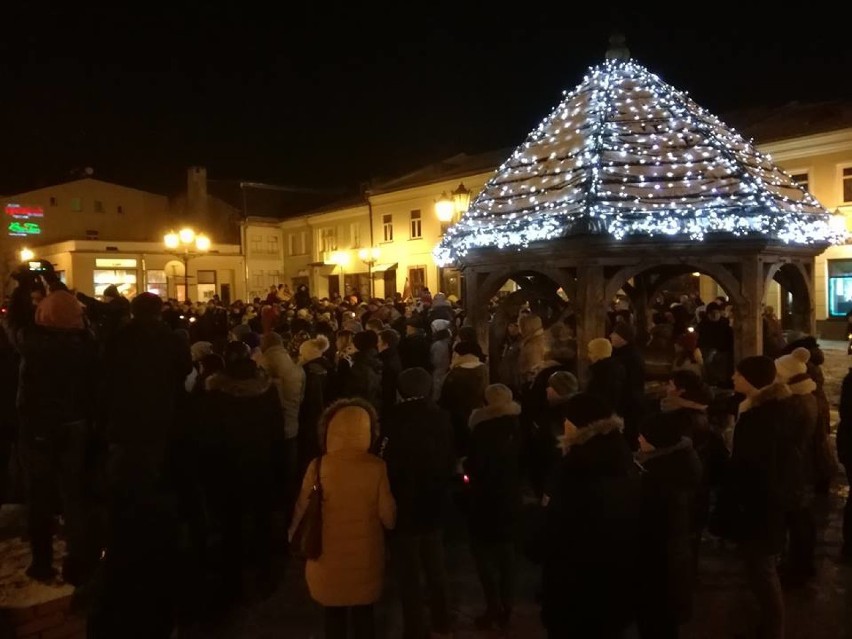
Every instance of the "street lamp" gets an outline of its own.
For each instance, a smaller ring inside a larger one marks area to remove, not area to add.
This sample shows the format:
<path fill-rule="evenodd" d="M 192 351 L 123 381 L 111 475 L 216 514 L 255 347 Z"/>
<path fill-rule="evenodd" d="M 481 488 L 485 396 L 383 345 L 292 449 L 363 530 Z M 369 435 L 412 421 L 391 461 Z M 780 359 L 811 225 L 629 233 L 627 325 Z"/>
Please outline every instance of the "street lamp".
<path fill-rule="evenodd" d="M 346 295 L 345 284 L 345 275 L 344 271 L 345 267 L 349 262 L 349 255 L 347 251 L 333 251 L 329 256 L 329 263 L 339 267 L 340 271 L 339 276 L 339 285 L 341 298 L 345 299 Z"/>
<path fill-rule="evenodd" d="M 454 201 L 444 191 L 435 203 L 435 208 L 436 214 L 440 222 L 444 224 L 450 223 L 453 219 L 455 211 Z"/>
<path fill-rule="evenodd" d="M 27 262 L 31 261 L 35 259 L 35 255 L 33 251 L 27 248 L 22 248 L 19 253 L 20 261 L 23 262 Z"/>
<path fill-rule="evenodd" d="M 211 246 L 211 241 L 206 235 L 198 233 L 192 228 L 186 227 L 176 231 L 171 231 L 164 236 L 164 245 L 168 251 L 181 257 L 184 265 L 184 301 L 189 301 L 189 279 L 188 264 L 191 257 L 208 252 Z"/>
<path fill-rule="evenodd" d="M 379 247 L 373 247 L 369 248 L 364 248 L 360 249 L 358 254 L 361 261 L 365 263 L 368 267 L 369 291 L 370 300 L 374 297 L 374 288 L 372 274 L 372 267 L 379 258 L 381 252 Z"/>
<path fill-rule="evenodd" d="M 467 212 L 470 201 L 471 191 L 464 186 L 462 181 L 457 188 L 452 193 L 455 213 L 459 218 Z"/>

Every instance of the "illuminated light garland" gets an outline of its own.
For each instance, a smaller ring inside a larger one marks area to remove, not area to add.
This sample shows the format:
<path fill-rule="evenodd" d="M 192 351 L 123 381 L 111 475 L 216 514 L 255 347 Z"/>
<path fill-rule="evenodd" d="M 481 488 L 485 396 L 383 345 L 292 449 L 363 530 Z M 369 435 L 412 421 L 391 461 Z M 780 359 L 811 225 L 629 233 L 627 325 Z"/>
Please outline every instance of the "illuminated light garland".
<path fill-rule="evenodd" d="M 619 240 L 629 236 L 678 236 L 701 242 L 709 234 L 724 233 L 739 237 L 762 237 L 792 244 L 834 244 L 845 240 L 845 231 L 832 224 L 830 212 L 742 136 L 633 60 L 611 60 L 590 69 L 583 82 L 562 100 L 493 175 L 459 222 L 449 229 L 433 253 L 439 265 L 452 263 L 473 249 L 487 247 L 523 249 L 536 242 L 587 233 L 608 234 Z"/>

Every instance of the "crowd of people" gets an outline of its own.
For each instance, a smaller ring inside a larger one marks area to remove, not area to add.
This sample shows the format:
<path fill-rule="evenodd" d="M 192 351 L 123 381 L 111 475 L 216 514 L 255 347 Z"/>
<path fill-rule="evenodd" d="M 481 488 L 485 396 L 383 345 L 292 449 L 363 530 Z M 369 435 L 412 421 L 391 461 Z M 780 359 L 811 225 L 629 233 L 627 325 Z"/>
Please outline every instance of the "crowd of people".
<path fill-rule="evenodd" d="M 416 299 L 315 299 L 303 285 L 292 294 L 281 286 L 249 304 L 178 303 L 144 292 L 128 302 L 111 286 L 100 301 L 68 290 L 48 269 L 38 274 L 22 269 L 4 317 L 0 351 L 4 460 L 23 469 L 32 559 L 27 575 L 36 580 L 53 581 L 56 515 L 61 513 L 67 549 L 60 574 L 87 607 L 92 637 L 168 637 L 176 623 L 276 588 L 275 561 L 308 513 L 312 492 L 321 486 L 322 552 L 304 563 L 311 598 L 324 607 L 325 637 L 374 637 L 373 606 L 383 598 L 387 557 L 402 609 L 405 638 L 448 637 L 454 632 L 443 534 L 451 511 L 462 513 L 483 596 L 477 628 L 506 630 L 512 623 L 519 560 L 539 564 L 541 619 L 550 637 L 675 637 L 688 616 L 703 534 L 738 543 L 760 612 L 760 637 L 783 637 L 782 581 L 798 585 L 813 577 L 816 527 L 811 504 L 831 479 L 828 413 L 818 344 L 812 336 L 789 339 L 769 329 L 765 354 L 734 361 L 731 311 L 723 298 L 705 305 L 693 297 L 655 306 L 647 324 L 620 301 L 610 309 L 606 333 L 585 344 L 589 373 L 579 376 L 575 326 L 568 310 L 546 326 L 541 315 L 524 305 L 488 357 L 457 300 L 426 292 Z M 851 427 L 852 381 L 845 383 L 840 426 Z M 664 384 L 649 392 L 648 372 L 662 361 Z M 841 459 L 852 459 L 852 437 L 838 438 Z M 10 500 L 14 486 L 3 485 L 3 499 Z M 843 529 L 852 535 L 852 513 Z"/>

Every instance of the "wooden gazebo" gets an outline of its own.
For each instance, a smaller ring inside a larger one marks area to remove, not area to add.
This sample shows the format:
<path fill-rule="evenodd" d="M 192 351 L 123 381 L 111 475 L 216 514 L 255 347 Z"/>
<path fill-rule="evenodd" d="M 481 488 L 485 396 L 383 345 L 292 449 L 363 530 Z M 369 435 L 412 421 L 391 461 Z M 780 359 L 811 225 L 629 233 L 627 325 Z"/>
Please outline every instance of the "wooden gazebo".
<path fill-rule="evenodd" d="M 508 279 L 536 293 L 561 288 L 577 309 L 577 343 L 604 335 L 607 304 L 621 289 L 628 295 L 640 321 L 662 282 L 691 271 L 709 275 L 725 290 L 735 308 L 735 357 L 760 353 L 762 301 L 769 282 L 775 279 L 792 298 L 793 329 L 814 332 L 813 258 L 843 235 L 819 202 L 733 130 L 633 60 L 621 46 L 609 52 L 606 62 L 591 69 L 583 82 L 560 103 L 499 168 L 461 220 L 450 229 L 434 253 L 439 263 L 457 265 L 465 271 L 464 301 L 468 320 L 486 341 L 489 301 Z M 580 371 L 584 372 L 585 348 L 579 347 Z"/>

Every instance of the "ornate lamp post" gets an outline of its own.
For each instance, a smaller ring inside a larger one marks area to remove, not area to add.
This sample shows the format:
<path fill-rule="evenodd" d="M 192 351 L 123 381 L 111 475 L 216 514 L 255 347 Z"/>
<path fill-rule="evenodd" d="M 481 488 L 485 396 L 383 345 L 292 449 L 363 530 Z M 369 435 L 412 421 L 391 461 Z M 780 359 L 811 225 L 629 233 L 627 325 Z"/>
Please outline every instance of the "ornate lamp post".
<path fill-rule="evenodd" d="M 435 203 L 435 209 L 436 215 L 441 224 L 441 235 L 443 236 L 451 224 L 457 222 L 467 211 L 470 203 L 471 191 L 465 187 L 462 181 L 455 190 L 451 191 L 449 195 L 444 191 Z M 446 269 L 440 266 L 438 272 L 438 276 L 443 292 L 448 292 L 445 290 L 450 285 L 445 285 L 444 278 Z"/>
<path fill-rule="evenodd" d="M 191 257 L 206 253 L 210 250 L 211 242 L 207 236 L 201 233 L 197 233 L 194 229 L 186 227 L 181 229 L 177 232 L 171 231 L 164 236 L 164 244 L 168 252 L 180 256 L 182 259 L 184 267 L 184 301 L 189 301 L 189 281 L 188 264 Z"/>
<path fill-rule="evenodd" d="M 380 256 L 380 247 L 372 247 L 370 248 L 364 248 L 359 250 L 359 259 L 366 264 L 368 268 L 369 290 L 369 295 L 371 299 L 374 297 L 374 288 L 372 276 L 372 268 Z"/>

